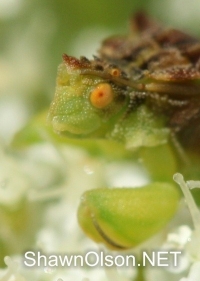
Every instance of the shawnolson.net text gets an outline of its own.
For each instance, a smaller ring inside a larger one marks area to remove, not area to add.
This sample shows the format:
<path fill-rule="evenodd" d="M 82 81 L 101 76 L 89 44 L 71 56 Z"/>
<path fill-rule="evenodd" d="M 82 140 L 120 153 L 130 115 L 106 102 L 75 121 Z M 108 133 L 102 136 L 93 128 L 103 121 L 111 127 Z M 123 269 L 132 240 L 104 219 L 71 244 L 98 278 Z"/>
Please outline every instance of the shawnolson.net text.
<path fill-rule="evenodd" d="M 121 254 L 108 254 L 103 251 L 95 252 L 97 251 L 89 251 L 83 255 L 84 254 L 77 254 L 73 253 L 69 254 L 46 254 L 40 251 L 26 251 L 24 257 L 23 264 L 27 267 L 64 267 L 83 267 L 87 266 L 92 267 L 110 267 L 114 266 L 121 267 L 132 267 L 145 266 L 149 265 L 155 267 L 177 267 L 179 264 L 179 259 L 181 256 L 181 251 L 155 251 L 149 252 L 143 251 L 139 260 L 135 255 L 129 254 L 119 255 Z"/>

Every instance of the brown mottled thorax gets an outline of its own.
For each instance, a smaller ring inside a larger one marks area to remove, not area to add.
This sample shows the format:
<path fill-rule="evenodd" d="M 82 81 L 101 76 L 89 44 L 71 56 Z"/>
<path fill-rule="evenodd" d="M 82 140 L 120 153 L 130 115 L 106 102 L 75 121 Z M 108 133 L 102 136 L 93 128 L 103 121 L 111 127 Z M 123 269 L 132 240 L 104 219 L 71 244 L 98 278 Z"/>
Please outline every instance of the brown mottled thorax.
<path fill-rule="evenodd" d="M 89 75 L 102 78 L 108 83 L 118 87 L 121 94 L 121 101 L 125 97 L 129 97 L 130 101 L 128 112 L 125 118 L 129 118 L 128 113 L 138 108 L 141 104 L 145 104 L 159 119 L 164 117 L 165 121 L 164 125 L 170 129 L 172 135 L 183 148 L 191 152 L 200 154 L 200 49 L 200 40 L 175 29 L 165 28 L 156 22 L 147 17 L 144 13 L 137 13 L 131 20 L 131 33 L 127 36 L 115 36 L 104 40 L 98 54 L 100 55 L 92 60 L 82 57 L 79 59 L 65 55 L 63 57 L 65 63 L 72 69 L 77 69 L 81 75 Z M 117 100 L 120 101 L 120 95 Z"/>
<path fill-rule="evenodd" d="M 101 59 L 109 64 L 117 66 L 127 79 L 143 84 L 144 90 L 149 103 L 153 110 L 159 114 L 166 114 L 168 125 L 177 136 L 179 141 L 183 146 L 200 153 L 200 40 L 175 29 L 168 29 L 164 28 L 144 15 L 143 13 L 139 13 L 132 18 L 131 25 L 132 33 L 128 36 L 118 36 L 109 38 L 104 41 L 99 51 Z"/>

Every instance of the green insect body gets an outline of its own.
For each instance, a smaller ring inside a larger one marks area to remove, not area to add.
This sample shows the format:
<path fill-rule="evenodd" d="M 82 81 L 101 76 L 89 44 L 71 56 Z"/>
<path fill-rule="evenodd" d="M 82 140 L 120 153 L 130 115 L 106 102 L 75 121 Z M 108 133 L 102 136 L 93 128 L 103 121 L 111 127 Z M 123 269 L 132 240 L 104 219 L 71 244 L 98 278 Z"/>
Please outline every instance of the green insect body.
<path fill-rule="evenodd" d="M 162 229 L 175 213 L 179 202 L 179 195 L 172 182 L 172 176 L 177 170 L 198 176 L 199 159 L 200 149 L 200 94 L 200 73 L 198 61 L 200 57 L 200 44 L 197 39 L 176 30 L 166 30 L 142 14 L 137 14 L 132 23 L 133 32 L 130 36 L 112 37 L 103 42 L 100 52 L 100 57 L 89 60 L 84 57 L 78 59 L 67 55 L 63 55 L 63 61 L 59 67 L 55 97 L 51 105 L 48 118 L 57 133 L 75 138 L 109 139 L 121 142 L 132 153 L 139 149 L 145 167 L 150 173 L 153 182 L 142 188 L 122 189 L 98 189 L 89 191 L 83 195 L 78 214 L 79 222 L 86 234 L 97 242 L 102 242 L 112 249 L 126 249 L 138 245 Z"/>

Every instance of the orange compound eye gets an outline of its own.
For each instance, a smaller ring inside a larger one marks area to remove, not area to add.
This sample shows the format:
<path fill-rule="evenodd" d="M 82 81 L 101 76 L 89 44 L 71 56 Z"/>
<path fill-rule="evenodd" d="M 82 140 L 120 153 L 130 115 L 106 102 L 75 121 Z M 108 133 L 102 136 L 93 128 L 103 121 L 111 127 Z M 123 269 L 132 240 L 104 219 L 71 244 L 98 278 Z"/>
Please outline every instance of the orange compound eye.
<path fill-rule="evenodd" d="M 112 68 L 114 69 L 111 69 L 110 73 L 112 76 L 119 77 L 121 75 L 121 71 L 117 68 Z"/>
<path fill-rule="evenodd" d="M 90 96 L 90 100 L 92 105 L 97 108 L 101 109 L 107 106 L 113 101 L 114 95 L 112 88 L 109 83 L 101 83 L 103 84 L 99 84 L 92 92 Z"/>

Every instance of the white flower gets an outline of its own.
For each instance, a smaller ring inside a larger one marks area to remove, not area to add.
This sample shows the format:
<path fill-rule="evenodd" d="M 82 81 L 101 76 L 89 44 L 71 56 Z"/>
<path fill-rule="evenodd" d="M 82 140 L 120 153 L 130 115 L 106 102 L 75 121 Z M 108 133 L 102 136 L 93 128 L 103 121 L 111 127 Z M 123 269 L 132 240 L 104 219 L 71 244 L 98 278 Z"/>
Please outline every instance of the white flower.
<path fill-rule="evenodd" d="M 13 260 L 13 259 L 8 256 L 7 255 L 4 259 L 6 266 L 7 264 L 7 269 L 3 270 L 0 271 L 0 281 L 13 281 L 11 280 L 18 281 L 27 281 L 21 274 L 19 271 L 19 267 L 18 263 Z"/>
<path fill-rule="evenodd" d="M 200 275 L 200 261 L 199 261 L 197 262 L 196 262 L 191 266 L 190 271 L 187 278 L 184 277 L 179 280 L 182 281 L 199 281 Z"/>
<path fill-rule="evenodd" d="M 189 257 L 192 263 L 188 277 L 180 279 L 180 281 L 199 281 L 200 271 L 200 212 L 194 200 L 190 191 L 190 189 L 197 187 L 200 187 L 200 181 L 191 181 L 185 182 L 183 176 L 180 174 L 175 174 L 174 176 L 174 180 L 179 184 L 183 193 L 191 215 L 193 221 L 194 227 L 194 229 L 191 234 L 189 239 L 185 246 L 185 250 Z"/>

